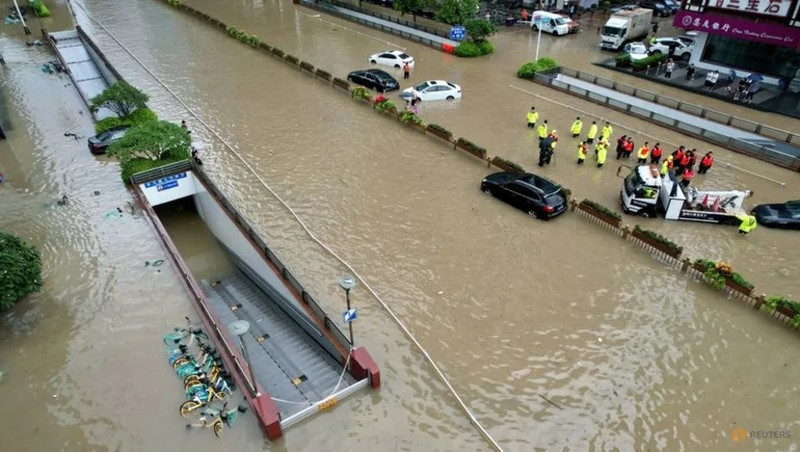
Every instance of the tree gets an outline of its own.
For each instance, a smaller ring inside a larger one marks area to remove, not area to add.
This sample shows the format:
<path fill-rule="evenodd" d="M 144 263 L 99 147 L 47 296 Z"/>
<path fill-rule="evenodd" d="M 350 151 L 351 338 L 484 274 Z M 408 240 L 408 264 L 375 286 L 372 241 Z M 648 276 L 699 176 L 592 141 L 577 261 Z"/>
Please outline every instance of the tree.
<path fill-rule="evenodd" d="M 496 25 L 491 22 L 484 19 L 469 19 L 465 21 L 464 25 L 466 32 L 474 42 L 478 43 L 486 40 L 490 36 L 496 33 L 497 29 Z"/>
<path fill-rule="evenodd" d="M 436 19 L 440 21 L 453 25 L 465 23 L 466 20 L 474 16 L 479 10 L 479 0 L 444 0 L 440 8 L 436 13 Z"/>
<path fill-rule="evenodd" d="M 103 92 L 91 99 L 91 112 L 95 113 L 102 108 L 107 108 L 119 116 L 124 118 L 137 109 L 146 107 L 146 103 L 149 99 L 148 95 L 124 81 L 118 81 L 104 90 Z"/>
<path fill-rule="evenodd" d="M 414 22 L 416 22 L 417 16 L 417 12 L 422 11 L 429 6 L 431 0 L 395 0 L 393 6 L 394 9 L 401 13 L 401 17 L 407 13 L 411 13 L 413 17 Z"/>
<path fill-rule="evenodd" d="M 39 291 L 42 285 L 41 274 L 41 260 L 37 251 L 17 237 L 9 234 L 0 233 L 0 310 L 5 310 L 10 308 L 26 295 Z"/>
<path fill-rule="evenodd" d="M 180 126 L 168 121 L 150 121 L 135 126 L 127 130 L 124 136 L 111 144 L 108 151 L 109 155 L 117 156 L 123 162 L 137 158 L 144 158 L 152 160 L 165 160 L 179 158 L 190 158 L 191 141 L 190 134 Z"/>

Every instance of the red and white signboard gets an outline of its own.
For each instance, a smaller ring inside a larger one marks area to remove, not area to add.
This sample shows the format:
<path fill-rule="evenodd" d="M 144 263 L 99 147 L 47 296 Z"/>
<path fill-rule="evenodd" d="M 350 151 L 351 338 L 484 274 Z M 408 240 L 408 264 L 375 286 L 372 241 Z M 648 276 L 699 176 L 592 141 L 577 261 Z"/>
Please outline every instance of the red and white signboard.
<path fill-rule="evenodd" d="M 714 8 L 739 11 L 748 13 L 784 17 L 789 15 L 789 10 L 793 0 L 706 0 L 706 6 L 710 8 Z"/>

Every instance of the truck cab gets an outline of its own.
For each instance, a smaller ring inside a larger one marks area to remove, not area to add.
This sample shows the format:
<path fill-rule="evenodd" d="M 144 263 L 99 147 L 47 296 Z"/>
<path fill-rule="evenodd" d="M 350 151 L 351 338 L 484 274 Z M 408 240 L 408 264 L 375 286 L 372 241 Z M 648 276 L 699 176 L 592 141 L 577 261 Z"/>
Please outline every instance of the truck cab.
<path fill-rule="evenodd" d="M 624 43 L 628 40 L 628 33 L 629 21 L 625 19 L 612 17 L 608 21 L 601 29 L 601 48 L 616 50 L 622 47 Z"/>
<path fill-rule="evenodd" d="M 621 203 L 624 211 L 627 213 L 640 215 L 648 217 L 654 217 L 657 213 L 659 197 L 662 189 L 662 179 L 656 167 L 650 167 L 643 165 L 633 168 L 631 171 L 624 179 L 623 186 L 621 192 Z"/>

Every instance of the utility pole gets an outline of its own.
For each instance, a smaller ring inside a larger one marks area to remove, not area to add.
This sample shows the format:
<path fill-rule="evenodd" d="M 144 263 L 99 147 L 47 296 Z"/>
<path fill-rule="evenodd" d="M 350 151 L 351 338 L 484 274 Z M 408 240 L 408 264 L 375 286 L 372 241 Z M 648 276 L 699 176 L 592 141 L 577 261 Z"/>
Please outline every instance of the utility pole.
<path fill-rule="evenodd" d="M 27 25 L 21 12 L 18 5 L 17 0 L 13 0 L 13 2 L 17 12 L 17 14 L 23 26 L 25 34 L 27 35 L 31 35 L 31 32 Z"/>

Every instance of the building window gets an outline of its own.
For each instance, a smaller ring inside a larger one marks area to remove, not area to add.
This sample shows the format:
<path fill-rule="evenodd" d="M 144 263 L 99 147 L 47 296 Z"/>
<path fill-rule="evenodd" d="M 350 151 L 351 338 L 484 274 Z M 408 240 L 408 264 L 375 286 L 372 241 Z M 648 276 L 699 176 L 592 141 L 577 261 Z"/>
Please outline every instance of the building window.
<path fill-rule="evenodd" d="M 800 66 L 800 55 L 791 48 L 776 46 L 769 44 L 708 34 L 706 43 L 701 60 L 707 62 L 771 76 L 793 78 L 795 73 Z"/>

